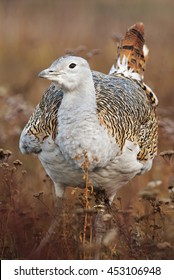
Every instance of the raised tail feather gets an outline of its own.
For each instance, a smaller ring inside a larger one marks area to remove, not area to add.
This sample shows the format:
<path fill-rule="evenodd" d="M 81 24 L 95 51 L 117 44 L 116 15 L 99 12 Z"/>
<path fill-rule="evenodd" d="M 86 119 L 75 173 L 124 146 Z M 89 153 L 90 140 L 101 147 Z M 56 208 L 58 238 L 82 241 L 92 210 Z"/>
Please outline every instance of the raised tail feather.
<path fill-rule="evenodd" d="M 146 45 L 145 46 L 144 33 L 144 27 L 143 23 L 137 23 L 130 27 L 126 33 L 124 38 L 120 40 L 120 42 L 118 46 L 118 51 L 115 68 L 113 66 L 112 71 L 110 71 L 110 75 L 111 74 L 115 72 L 118 73 L 122 73 L 129 77 L 139 80 L 143 80 L 144 76 L 143 76 L 147 59 L 148 57 L 148 49 Z"/>

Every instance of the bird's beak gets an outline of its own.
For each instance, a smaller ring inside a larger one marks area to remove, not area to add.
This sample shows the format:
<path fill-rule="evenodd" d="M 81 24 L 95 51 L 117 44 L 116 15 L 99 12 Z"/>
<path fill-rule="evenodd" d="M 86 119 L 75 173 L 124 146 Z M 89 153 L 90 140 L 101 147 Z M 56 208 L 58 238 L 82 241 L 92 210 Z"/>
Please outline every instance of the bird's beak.
<path fill-rule="evenodd" d="M 57 77 L 61 74 L 54 69 L 50 67 L 51 68 L 48 68 L 42 71 L 38 74 L 38 77 L 48 79 L 46 80 L 54 81 L 56 80 L 57 82 Z"/>
<path fill-rule="evenodd" d="M 49 69 L 46 69 L 42 71 L 38 74 L 38 77 L 43 78 L 49 79 L 47 78 L 50 76 L 50 72 Z"/>

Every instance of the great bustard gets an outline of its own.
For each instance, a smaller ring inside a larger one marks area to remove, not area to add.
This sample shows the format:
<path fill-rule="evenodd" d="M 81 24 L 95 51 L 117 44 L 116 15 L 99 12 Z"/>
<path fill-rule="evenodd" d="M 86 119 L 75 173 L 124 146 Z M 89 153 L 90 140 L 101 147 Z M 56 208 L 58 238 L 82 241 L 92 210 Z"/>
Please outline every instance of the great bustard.
<path fill-rule="evenodd" d="M 66 186 L 75 186 L 84 187 L 85 183 L 83 178 L 84 170 L 84 161 L 87 154 L 88 161 L 88 174 L 94 188 L 105 190 L 111 202 L 118 189 L 138 174 L 142 174 L 150 169 L 157 150 L 157 116 L 156 111 L 157 99 L 155 95 L 143 82 L 143 75 L 146 53 L 145 53 L 143 24 L 136 24 L 128 30 L 120 45 L 116 64 L 112 69 L 110 75 L 90 70 L 89 65 L 85 59 L 73 56 L 65 56 L 57 60 L 48 68 L 38 75 L 53 82 L 43 96 L 22 132 L 20 139 L 20 149 L 23 154 L 36 153 L 47 173 L 54 182 L 56 195 L 62 196 Z"/>

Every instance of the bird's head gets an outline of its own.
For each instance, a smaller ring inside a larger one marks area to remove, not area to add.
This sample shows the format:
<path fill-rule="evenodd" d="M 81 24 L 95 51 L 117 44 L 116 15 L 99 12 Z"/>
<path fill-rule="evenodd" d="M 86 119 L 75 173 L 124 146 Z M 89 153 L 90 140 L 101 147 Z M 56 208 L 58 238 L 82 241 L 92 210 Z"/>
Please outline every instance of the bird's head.
<path fill-rule="evenodd" d="M 80 57 L 72 56 L 64 56 L 57 60 L 52 63 L 50 67 L 40 72 L 38 76 L 42 78 L 45 78 L 52 81 L 57 86 L 65 91 L 72 91 L 79 87 L 82 83 L 92 78 L 92 75 L 88 62 L 84 59 Z"/>

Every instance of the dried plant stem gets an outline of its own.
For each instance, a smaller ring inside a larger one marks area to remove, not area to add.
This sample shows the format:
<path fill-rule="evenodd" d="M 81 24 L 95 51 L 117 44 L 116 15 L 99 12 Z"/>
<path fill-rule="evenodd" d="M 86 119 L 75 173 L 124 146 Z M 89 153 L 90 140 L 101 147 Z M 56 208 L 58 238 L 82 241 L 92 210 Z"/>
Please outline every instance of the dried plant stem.
<path fill-rule="evenodd" d="M 67 223 L 66 223 L 68 216 L 67 218 L 67 214 L 65 210 L 64 209 L 62 216 L 63 220 L 62 218 L 62 227 L 63 231 L 62 232 L 62 239 L 64 242 L 68 258 L 71 259 L 74 257 L 70 255 L 73 255 L 71 254 L 71 250 L 70 245 L 68 241 L 69 240 L 68 238 L 68 234 L 69 232 L 66 227 L 67 225 Z"/>
<path fill-rule="evenodd" d="M 83 178 L 85 181 L 85 189 L 84 193 L 85 205 L 85 210 L 89 208 L 88 191 L 89 180 L 88 173 L 89 161 L 88 156 L 86 151 L 84 151 L 84 163 L 82 165 L 83 171 L 84 169 L 84 174 Z M 85 244 L 86 240 L 86 233 L 87 229 L 88 215 L 86 211 L 85 212 L 84 221 L 83 234 L 82 243 Z"/>
<path fill-rule="evenodd" d="M 89 208 L 88 193 L 88 169 L 86 169 L 85 172 L 85 190 L 84 194 L 85 202 L 85 210 Z M 83 236 L 83 245 L 86 241 L 86 234 L 87 226 L 88 218 L 88 214 L 89 213 L 85 212 L 84 221 Z"/>
<path fill-rule="evenodd" d="M 53 213 L 47 205 L 43 202 L 42 197 L 43 193 L 38 193 L 40 194 L 34 194 L 33 197 L 35 197 L 38 201 L 44 205 L 44 206 L 48 211 L 52 217 L 53 219 L 50 226 L 42 240 L 40 242 L 38 246 L 36 244 L 34 247 L 31 252 L 29 257 L 31 258 L 35 257 L 34 258 L 40 257 L 41 252 L 44 247 L 48 244 L 50 239 L 55 232 L 56 227 L 58 226 L 58 222 L 59 222 L 56 216 L 57 215 Z"/>
<path fill-rule="evenodd" d="M 35 194 L 32 196 L 37 199 L 38 201 L 39 199 L 39 201 L 48 211 L 51 216 L 51 217 L 56 219 L 57 218 L 55 214 L 54 214 L 43 200 L 42 201 L 43 192 L 39 192 L 41 193 Z"/>
<path fill-rule="evenodd" d="M 85 245 L 86 241 L 87 233 L 88 226 L 89 228 L 89 241 L 91 245 L 92 243 L 93 235 L 92 222 L 92 218 L 87 211 L 90 207 L 88 193 L 89 195 L 89 189 L 90 185 L 89 178 L 88 167 L 89 169 L 89 161 L 88 157 L 87 152 L 84 152 L 84 162 L 82 166 L 83 170 L 84 170 L 84 174 L 83 178 L 85 181 L 85 188 L 84 195 L 85 209 L 84 213 L 85 213 L 84 217 L 83 234 L 82 240 L 82 244 Z M 85 260 L 86 256 L 85 251 L 83 257 Z"/>
<path fill-rule="evenodd" d="M 6 244 L 6 234 L 8 230 L 8 224 L 11 213 L 11 208 L 10 211 L 8 213 L 5 226 L 5 230 L 4 233 L 5 231 L 4 237 L 2 249 L 1 254 L 1 259 L 5 258 L 4 257 L 5 248 Z"/>

